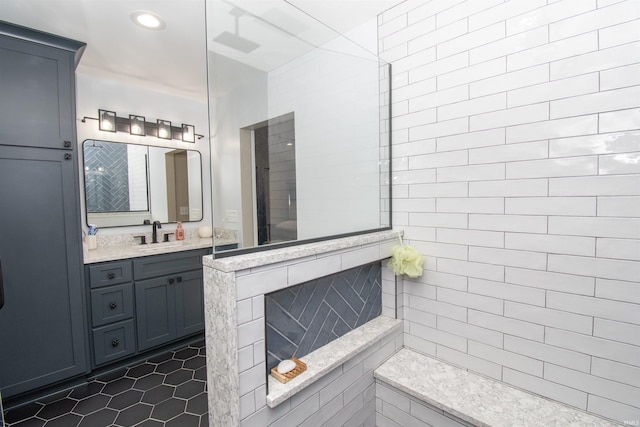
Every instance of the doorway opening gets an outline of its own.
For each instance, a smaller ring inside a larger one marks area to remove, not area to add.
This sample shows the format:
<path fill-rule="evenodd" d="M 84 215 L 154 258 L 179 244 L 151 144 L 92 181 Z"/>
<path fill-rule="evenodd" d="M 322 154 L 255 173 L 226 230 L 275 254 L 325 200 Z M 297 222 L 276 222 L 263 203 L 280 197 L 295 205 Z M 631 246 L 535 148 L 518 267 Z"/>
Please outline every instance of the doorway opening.
<path fill-rule="evenodd" d="M 242 200 L 243 243 L 245 247 L 297 240 L 297 207 L 296 184 L 295 139 L 295 126 L 294 113 L 289 113 L 242 129 L 251 137 L 247 144 L 243 144 L 241 158 L 243 195 Z M 251 192 L 244 190 L 251 188 Z"/>

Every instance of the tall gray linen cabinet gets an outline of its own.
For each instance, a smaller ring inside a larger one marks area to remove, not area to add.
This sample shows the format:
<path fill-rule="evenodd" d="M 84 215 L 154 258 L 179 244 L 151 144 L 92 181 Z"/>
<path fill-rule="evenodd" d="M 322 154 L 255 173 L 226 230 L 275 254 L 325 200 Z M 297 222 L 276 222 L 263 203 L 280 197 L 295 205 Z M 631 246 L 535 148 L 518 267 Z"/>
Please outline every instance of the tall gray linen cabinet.
<path fill-rule="evenodd" d="M 4 399 L 56 383 L 86 373 L 87 367 L 84 299 L 83 294 L 81 228 L 79 200 L 79 178 L 75 122 L 75 68 L 86 44 L 20 27 L 0 21 L 0 305 L 0 390 Z"/>

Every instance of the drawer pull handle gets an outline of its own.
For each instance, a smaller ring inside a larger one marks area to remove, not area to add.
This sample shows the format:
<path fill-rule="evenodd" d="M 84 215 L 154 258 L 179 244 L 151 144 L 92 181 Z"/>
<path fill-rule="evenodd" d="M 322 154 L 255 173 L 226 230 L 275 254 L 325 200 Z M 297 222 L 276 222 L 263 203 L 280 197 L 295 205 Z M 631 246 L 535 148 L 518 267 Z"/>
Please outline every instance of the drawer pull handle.
<path fill-rule="evenodd" d="M 116 277 L 115 273 L 111 272 L 107 274 L 107 278 L 111 280 L 112 280 Z"/>
<path fill-rule="evenodd" d="M 110 301 L 109 307 L 112 311 L 113 310 L 117 308 L 117 302 L 113 301 L 111 303 Z"/>
<path fill-rule="evenodd" d="M 175 280 L 176 279 L 171 278 L 168 280 L 169 284 L 174 284 Z"/>
<path fill-rule="evenodd" d="M 182 277 L 180 276 L 178 277 L 176 278 L 178 279 L 176 279 L 178 283 L 181 283 L 182 281 Z"/>
<path fill-rule="evenodd" d="M 71 147 L 71 141 L 69 141 L 65 140 L 63 144 L 65 148 L 66 147 L 67 148 Z"/>
<path fill-rule="evenodd" d="M 111 343 L 112 347 L 117 347 L 119 344 L 119 340 L 117 339 L 113 339 Z"/>

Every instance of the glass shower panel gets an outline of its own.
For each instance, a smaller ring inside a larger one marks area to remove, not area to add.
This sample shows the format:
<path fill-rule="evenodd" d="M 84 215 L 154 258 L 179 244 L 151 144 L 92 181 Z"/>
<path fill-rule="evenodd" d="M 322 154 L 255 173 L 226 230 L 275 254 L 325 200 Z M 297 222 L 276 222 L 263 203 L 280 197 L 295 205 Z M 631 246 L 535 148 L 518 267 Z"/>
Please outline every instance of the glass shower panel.
<path fill-rule="evenodd" d="M 270 235 L 277 236 L 276 230 L 296 230 L 286 239 L 272 239 L 271 243 L 290 239 L 307 240 L 380 229 L 389 226 L 388 122 L 390 97 L 387 66 L 381 63 L 376 55 L 349 38 L 333 30 L 290 3 L 282 1 L 207 0 L 208 49 L 212 138 L 214 227 L 231 230 L 238 235 L 240 249 L 252 248 L 264 241 L 258 222 L 256 200 L 256 160 L 255 131 L 285 115 L 295 116 L 294 124 L 295 166 L 293 170 L 269 170 L 269 182 L 276 182 L 285 174 L 293 175 L 294 200 L 296 215 L 285 217 L 271 216 Z"/>

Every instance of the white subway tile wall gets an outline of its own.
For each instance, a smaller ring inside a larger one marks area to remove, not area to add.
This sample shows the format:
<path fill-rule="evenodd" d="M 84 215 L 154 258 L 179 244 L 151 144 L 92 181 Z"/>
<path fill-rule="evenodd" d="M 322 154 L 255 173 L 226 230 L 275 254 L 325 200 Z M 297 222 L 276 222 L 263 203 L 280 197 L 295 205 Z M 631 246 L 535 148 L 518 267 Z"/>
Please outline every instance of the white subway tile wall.
<path fill-rule="evenodd" d="M 426 271 L 422 277 L 400 283 L 398 313 L 405 321 L 405 345 L 412 349 L 599 415 L 638 424 L 640 416 L 640 0 L 515 0 L 493 1 L 463 0 L 407 0 L 379 17 L 379 45 L 382 57 L 391 61 L 394 85 L 393 152 L 393 211 L 394 225 L 405 230 L 405 240 L 424 252 Z M 397 425 L 403 417 L 415 416 L 410 398 L 390 395 L 378 412 L 383 425 Z M 378 393 L 392 393 L 379 384 Z"/>

